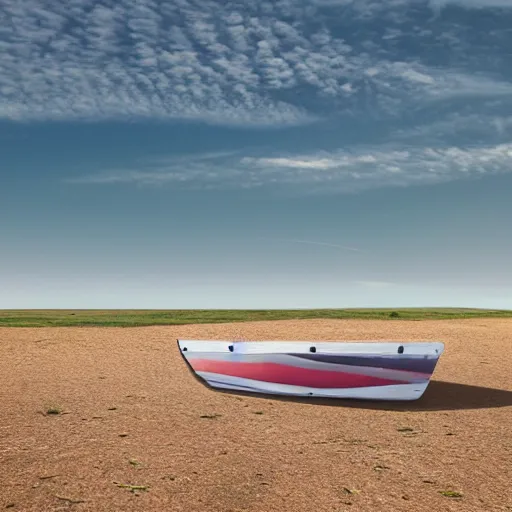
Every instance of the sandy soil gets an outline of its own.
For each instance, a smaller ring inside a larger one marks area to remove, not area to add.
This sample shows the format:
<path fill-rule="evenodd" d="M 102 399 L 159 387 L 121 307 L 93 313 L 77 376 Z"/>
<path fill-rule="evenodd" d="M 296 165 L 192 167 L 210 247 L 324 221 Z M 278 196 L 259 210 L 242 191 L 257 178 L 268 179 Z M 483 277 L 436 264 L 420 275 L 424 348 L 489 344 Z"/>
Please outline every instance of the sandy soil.
<path fill-rule="evenodd" d="M 225 511 L 331 511 L 491 511 L 512 509 L 512 320 L 477 320 L 457 321 L 289 321 L 173 327 L 0 329 L 0 507 L 15 511 Z M 447 345 L 430 386 L 421 401 L 399 404 L 359 402 L 303 402 L 230 395 L 209 390 L 194 378 L 181 358 L 175 340 L 179 338 L 370 340 L 443 340 Z M 446 490 L 462 492 L 463 498 L 449 498 L 439 493 Z M 48 407 L 62 407 L 63 415 L 46 415 Z M 150 486 L 136 492 L 117 484 Z"/>

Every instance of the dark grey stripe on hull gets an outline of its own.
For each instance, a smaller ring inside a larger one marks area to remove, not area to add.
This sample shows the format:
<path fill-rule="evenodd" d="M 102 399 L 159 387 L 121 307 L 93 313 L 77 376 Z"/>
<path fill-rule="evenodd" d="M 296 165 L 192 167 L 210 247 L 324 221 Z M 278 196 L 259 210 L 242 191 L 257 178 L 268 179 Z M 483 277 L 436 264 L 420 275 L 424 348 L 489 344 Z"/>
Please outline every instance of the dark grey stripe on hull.
<path fill-rule="evenodd" d="M 302 354 L 292 353 L 288 355 L 298 358 L 334 364 L 341 364 L 346 365 L 361 366 L 399 370 L 432 374 L 439 358 L 430 359 L 420 358 L 393 356 L 349 356 L 322 354 Z"/>

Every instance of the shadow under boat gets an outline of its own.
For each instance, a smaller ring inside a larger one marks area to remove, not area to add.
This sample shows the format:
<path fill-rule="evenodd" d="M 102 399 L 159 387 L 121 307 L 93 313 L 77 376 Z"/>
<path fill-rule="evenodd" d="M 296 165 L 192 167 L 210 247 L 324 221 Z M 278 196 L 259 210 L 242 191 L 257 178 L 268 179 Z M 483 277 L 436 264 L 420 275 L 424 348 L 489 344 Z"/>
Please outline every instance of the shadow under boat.
<path fill-rule="evenodd" d="M 278 401 L 320 406 L 354 408 L 372 410 L 403 411 L 404 412 L 441 411 L 496 408 L 512 406 L 512 391 L 443 381 L 432 380 L 421 398 L 413 401 L 391 401 L 306 397 L 255 393 L 214 388 L 197 376 L 196 377 L 204 385 L 218 393 Z"/>

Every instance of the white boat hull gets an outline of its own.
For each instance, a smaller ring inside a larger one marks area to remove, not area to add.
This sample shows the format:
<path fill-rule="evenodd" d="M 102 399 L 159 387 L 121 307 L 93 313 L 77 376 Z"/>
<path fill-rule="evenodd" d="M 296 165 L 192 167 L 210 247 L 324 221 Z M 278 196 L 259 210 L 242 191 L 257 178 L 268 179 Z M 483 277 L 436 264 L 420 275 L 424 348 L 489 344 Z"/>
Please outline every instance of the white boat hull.
<path fill-rule="evenodd" d="M 178 340 L 179 349 L 192 372 L 212 388 L 263 394 L 377 400 L 415 400 L 421 397 L 427 388 L 444 346 L 443 342 L 327 342 L 265 341 L 243 342 L 200 340 Z"/>

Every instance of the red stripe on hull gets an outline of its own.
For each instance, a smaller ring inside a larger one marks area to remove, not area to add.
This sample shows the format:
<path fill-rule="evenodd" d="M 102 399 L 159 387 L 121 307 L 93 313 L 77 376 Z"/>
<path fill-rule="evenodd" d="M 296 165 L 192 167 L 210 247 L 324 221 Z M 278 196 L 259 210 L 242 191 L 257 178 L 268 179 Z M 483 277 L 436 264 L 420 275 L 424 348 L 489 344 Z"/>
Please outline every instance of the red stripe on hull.
<path fill-rule="evenodd" d="M 201 359 L 195 359 L 190 362 L 194 370 L 200 372 L 208 372 L 273 383 L 318 388 L 352 388 L 404 384 L 404 380 L 395 380 L 357 374 L 303 368 L 274 363 L 257 363 L 235 362 Z"/>

